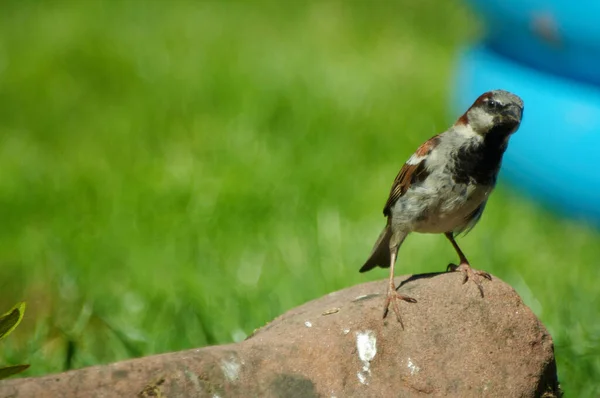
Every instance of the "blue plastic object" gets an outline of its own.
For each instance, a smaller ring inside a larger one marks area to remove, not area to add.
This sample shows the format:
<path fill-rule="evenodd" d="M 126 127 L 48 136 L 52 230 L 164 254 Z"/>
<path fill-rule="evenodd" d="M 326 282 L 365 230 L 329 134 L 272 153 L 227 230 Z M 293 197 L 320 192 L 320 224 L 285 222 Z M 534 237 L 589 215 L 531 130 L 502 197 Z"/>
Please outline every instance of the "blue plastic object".
<path fill-rule="evenodd" d="M 585 218 L 600 225 L 600 88 L 568 80 L 527 67 L 499 55 L 485 46 L 464 50 L 460 58 L 456 77 L 453 103 L 455 114 L 465 109 L 483 92 L 500 88 L 511 91 L 523 98 L 525 106 L 523 122 L 518 132 L 512 137 L 504 158 L 502 174 L 514 184 L 527 191 L 532 196 L 569 214 Z"/>
<path fill-rule="evenodd" d="M 468 0 L 485 20 L 488 36 L 486 41 L 496 52 L 542 70 L 583 81 L 600 85 L 600 0 L 579 0 L 575 2 L 563 0 Z"/>

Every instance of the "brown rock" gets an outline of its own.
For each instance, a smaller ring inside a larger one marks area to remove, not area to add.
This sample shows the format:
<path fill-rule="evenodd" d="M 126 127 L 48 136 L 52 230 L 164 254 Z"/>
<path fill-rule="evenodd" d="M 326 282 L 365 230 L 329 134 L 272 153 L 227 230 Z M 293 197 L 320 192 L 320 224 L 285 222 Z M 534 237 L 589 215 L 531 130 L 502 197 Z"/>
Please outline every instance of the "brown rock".
<path fill-rule="evenodd" d="M 383 321 L 381 315 L 386 282 L 370 282 L 335 292 L 291 310 L 256 332 L 243 343 L 210 347 L 148 357 L 102 366 L 97 366 L 44 377 L 5 381 L 0 386 L 0 397 L 282 397 L 415 397 L 428 396 L 477 397 L 559 397 L 552 339 L 544 327 L 511 287 L 498 279 L 484 283 L 485 297 L 481 298 L 474 283 L 462 284 L 462 274 L 450 273 L 398 277 L 397 282 L 404 281 L 399 291 L 418 299 L 416 304 L 400 303 L 405 329 L 401 328 L 393 316 Z"/>

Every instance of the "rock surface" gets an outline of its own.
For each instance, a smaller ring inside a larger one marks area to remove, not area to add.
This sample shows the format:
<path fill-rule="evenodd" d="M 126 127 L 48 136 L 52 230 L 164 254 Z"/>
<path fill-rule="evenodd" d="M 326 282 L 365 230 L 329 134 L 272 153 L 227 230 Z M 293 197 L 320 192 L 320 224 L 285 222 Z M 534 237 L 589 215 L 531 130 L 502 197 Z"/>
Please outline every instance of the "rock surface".
<path fill-rule="evenodd" d="M 384 322 L 381 318 L 386 283 L 382 281 L 366 283 L 332 293 L 291 310 L 257 331 L 244 342 L 147 357 L 103 366 L 97 366 L 44 377 L 12 380 L 0 383 L 0 397 L 116 397 L 127 396 L 150 397 L 407 397 L 438 396 L 467 397 L 559 397 L 552 339 L 544 327 L 511 287 L 497 278 L 484 282 L 485 298 L 481 297 L 474 283 L 462 284 L 462 275 L 455 273 L 397 277 L 397 283 L 403 282 L 399 291 L 418 300 L 416 304 L 401 302 L 404 331 L 391 313 Z"/>

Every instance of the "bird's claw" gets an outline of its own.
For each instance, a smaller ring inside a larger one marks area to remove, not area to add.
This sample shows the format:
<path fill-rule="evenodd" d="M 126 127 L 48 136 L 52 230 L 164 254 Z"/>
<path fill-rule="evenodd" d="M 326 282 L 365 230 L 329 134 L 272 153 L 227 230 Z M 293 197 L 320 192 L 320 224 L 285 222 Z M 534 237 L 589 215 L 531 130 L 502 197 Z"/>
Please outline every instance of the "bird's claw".
<path fill-rule="evenodd" d="M 389 311 L 390 303 L 392 306 L 392 308 L 396 316 L 397 320 L 400 324 L 403 329 L 404 329 L 403 323 L 400 315 L 400 311 L 398 303 L 399 300 L 405 301 L 411 303 L 416 303 L 417 300 L 408 296 L 403 295 L 397 292 L 396 292 L 395 288 L 389 288 L 387 296 L 384 305 L 383 318 L 387 318 L 386 317 Z"/>
<path fill-rule="evenodd" d="M 491 275 L 484 271 L 474 269 L 467 263 L 462 263 L 458 265 L 451 263 L 447 266 L 447 271 L 456 272 L 462 272 L 464 276 L 463 284 L 467 282 L 468 280 L 472 280 L 477 286 L 479 290 L 482 298 L 484 297 L 483 286 L 481 282 L 481 277 L 482 277 L 491 281 L 492 279 Z"/>

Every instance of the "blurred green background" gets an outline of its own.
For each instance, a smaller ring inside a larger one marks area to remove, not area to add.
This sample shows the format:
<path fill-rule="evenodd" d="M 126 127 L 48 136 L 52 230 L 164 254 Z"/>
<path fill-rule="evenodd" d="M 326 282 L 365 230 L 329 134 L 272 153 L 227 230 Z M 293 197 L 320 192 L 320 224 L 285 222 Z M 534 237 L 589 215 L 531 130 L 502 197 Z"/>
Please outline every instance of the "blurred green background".
<path fill-rule="evenodd" d="M 145 2 L 88 0 L 59 3 L 28 1 L 3 2 L 0 21 L 0 311 L 8 310 L 17 300 L 29 302 L 24 322 L 0 347 L 0 363 L 31 362 L 30 376 L 150 354 L 237 341 L 288 309 L 332 291 L 388 275 L 386 270 L 358 273 L 385 221 L 381 213 L 391 183 L 401 165 L 423 140 L 445 129 L 457 115 L 449 115 L 447 104 L 455 56 L 460 46 L 478 38 L 482 27 L 461 2 L 427 0 L 331 2 Z M 561 219 L 531 203 L 501 182 L 478 226 L 460 243 L 475 267 L 485 269 L 511 284 L 552 332 L 562 386 L 571 397 L 600 395 L 600 304 L 597 283 L 600 233 L 580 222 Z M 443 270 L 456 254 L 443 236 L 412 234 L 401 249 L 398 275 Z"/>

